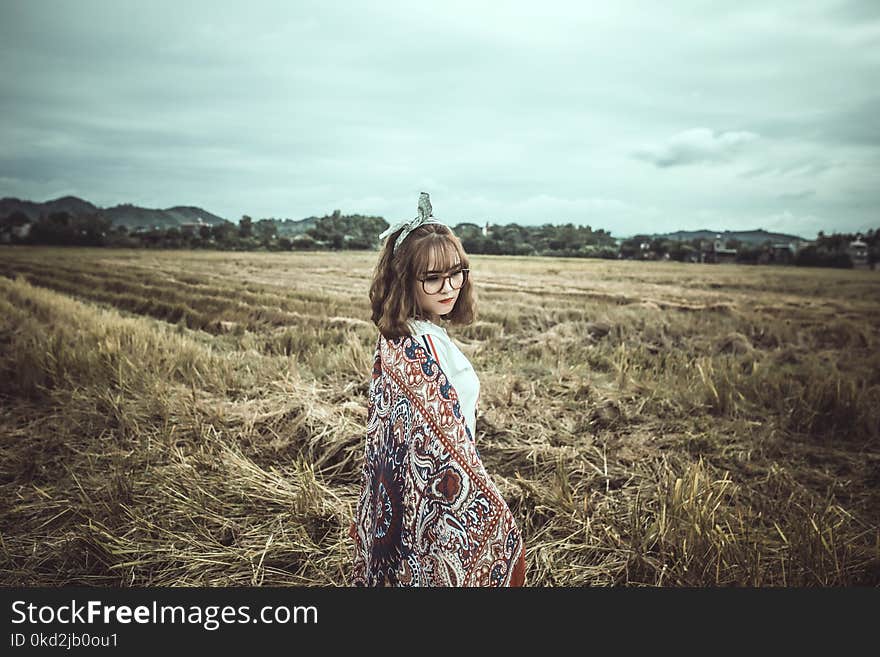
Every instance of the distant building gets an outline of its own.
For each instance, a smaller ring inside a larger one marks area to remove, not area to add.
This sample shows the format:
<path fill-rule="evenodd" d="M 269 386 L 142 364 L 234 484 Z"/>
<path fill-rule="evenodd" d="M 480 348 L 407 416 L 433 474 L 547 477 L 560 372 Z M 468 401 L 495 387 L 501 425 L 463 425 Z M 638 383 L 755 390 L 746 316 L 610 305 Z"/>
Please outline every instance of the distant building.
<path fill-rule="evenodd" d="M 736 263 L 737 249 L 733 248 L 726 248 L 723 242 L 720 234 L 716 234 L 716 238 L 711 241 L 701 240 L 700 245 L 700 262 L 716 264 L 725 263 Z"/>
<path fill-rule="evenodd" d="M 490 222 L 486 221 L 482 231 L 483 236 L 488 236 L 490 233 L 489 223 Z"/>
<path fill-rule="evenodd" d="M 798 239 L 788 241 L 772 242 L 764 246 L 763 250 L 758 259 L 758 264 L 780 264 L 789 265 L 794 263 L 794 259 L 798 252 L 808 246 L 814 245 L 813 241 Z"/>
<path fill-rule="evenodd" d="M 28 222 L 17 226 L 12 226 L 12 234 L 16 237 L 20 239 L 24 239 L 28 237 L 31 231 L 33 223 L 32 222 Z"/>
<path fill-rule="evenodd" d="M 202 226 L 206 226 L 210 224 L 204 223 L 200 220 L 196 222 L 181 223 L 178 227 L 182 235 L 193 235 L 197 234 Z"/>
<path fill-rule="evenodd" d="M 27 220 L 15 225 L 7 225 L 0 228 L 0 243 L 4 244 L 8 244 L 20 241 L 24 241 L 30 234 L 34 222 Z"/>
<path fill-rule="evenodd" d="M 775 242 L 766 247 L 761 259 L 759 260 L 760 264 L 792 264 L 796 250 L 796 245 L 792 242 Z"/>
<path fill-rule="evenodd" d="M 850 242 L 846 250 L 853 262 L 854 267 L 868 267 L 868 244 L 863 241 L 861 235 L 857 235 L 856 239 Z"/>

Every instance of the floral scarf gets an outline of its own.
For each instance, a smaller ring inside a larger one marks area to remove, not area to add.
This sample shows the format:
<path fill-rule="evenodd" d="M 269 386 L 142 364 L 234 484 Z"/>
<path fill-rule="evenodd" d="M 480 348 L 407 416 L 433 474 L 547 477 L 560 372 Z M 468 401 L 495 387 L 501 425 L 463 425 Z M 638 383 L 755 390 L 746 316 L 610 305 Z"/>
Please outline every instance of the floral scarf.
<path fill-rule="evenodd" d="M 524 574 L 523 541 L 511 511 L 482 464 L 472 436 L 460 409 L 457 394 L 435 359 L 413 336 L 387 339 L 380 335 L 377 343 L 370 387 L 362 487 L 350 533 L 355 545 L 352 583 L 356 586 L 500 586 L 521 585 Z"/>

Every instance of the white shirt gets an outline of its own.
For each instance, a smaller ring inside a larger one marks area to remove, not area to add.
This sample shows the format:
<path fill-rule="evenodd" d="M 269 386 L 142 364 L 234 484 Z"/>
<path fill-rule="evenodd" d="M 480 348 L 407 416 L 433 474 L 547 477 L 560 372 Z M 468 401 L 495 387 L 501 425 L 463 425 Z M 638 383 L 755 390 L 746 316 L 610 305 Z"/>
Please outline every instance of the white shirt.
<path fill-rule="evenodd" d="M 445 328 L 426 320 L 411 320 L 408 321 L 412 335 L 424 345 L 439 364 L 443 372 L 458 395 L 460 410 L 470 430 L 472 438 L 475 438 L 475 415 L 480 393 L 480 382 L 471 363 L 449 336 Z"/>

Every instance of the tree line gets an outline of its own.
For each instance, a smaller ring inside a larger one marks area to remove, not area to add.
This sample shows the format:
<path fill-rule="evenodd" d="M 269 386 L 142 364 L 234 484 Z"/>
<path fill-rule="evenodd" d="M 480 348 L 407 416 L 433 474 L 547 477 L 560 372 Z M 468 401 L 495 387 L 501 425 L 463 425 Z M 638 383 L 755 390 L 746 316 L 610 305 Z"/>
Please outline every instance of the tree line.
<path fill-rule="evenodd" d="M 298 223 L 273 219 L 254 220 L 247 214 L 237 223 L 132 228 L 114 224 L 100 213 L 76 215 L 61 211 L 44 215 L 33 221 L 19 211 L 0 219 L 0 235 L 5 243 L 109 247 L 289 251 L 340 250 L 376 250 L 381 246 L 378 235 L 390 225 L 383 217 L 344 214 L 337 210 L 331 214 Z M 614 238 L 605 230 L 568 223 L 560 225 L 521 226 L 513 223 L 484 227 L 472 222 L 462 222 L 452 227 L 467 252 L 473 254 L 526 255 L 587 258 L 698 261 L 709 240 L 694 239 L 686 241 L 648 235 L 636 235 L 621 241 Z M 853 262 L 847 247 L 858 235 L 844 233 L 824 235 L 821 230 L 813 244 L 799 250 L 786 264 L 813 266 L 852 267 Z M 766 263 L 771 243 L 756 244 L 730 239 L 723 246 L 736 250 L 735 261 L 744 264 Z M 866 243 L 868 263 L 873 267 L 880 258 L 880 228 L 859 236 Z"/>

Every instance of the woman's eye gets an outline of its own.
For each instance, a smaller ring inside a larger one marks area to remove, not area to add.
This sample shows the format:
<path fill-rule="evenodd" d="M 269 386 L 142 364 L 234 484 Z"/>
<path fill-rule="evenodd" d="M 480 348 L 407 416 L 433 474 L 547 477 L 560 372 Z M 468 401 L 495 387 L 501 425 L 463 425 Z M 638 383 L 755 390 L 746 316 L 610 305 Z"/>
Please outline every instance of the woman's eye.
<path fill-rule="evenodd" d="M 440 277 L 433 275 L 429 276 L 425 279 L 428 282 L 435 282 L 440 279 L 438 278 Z"/>

